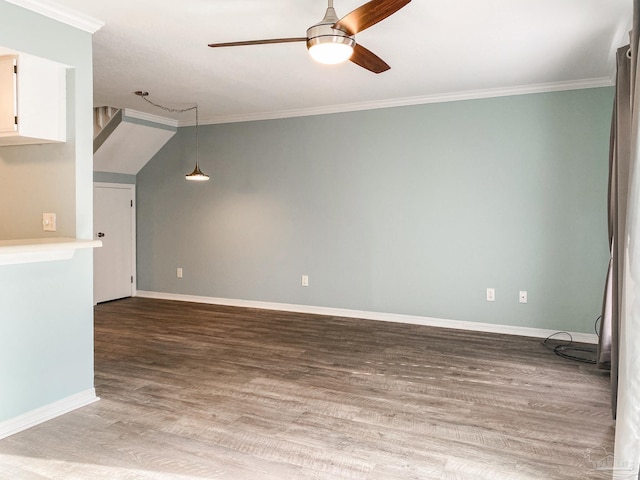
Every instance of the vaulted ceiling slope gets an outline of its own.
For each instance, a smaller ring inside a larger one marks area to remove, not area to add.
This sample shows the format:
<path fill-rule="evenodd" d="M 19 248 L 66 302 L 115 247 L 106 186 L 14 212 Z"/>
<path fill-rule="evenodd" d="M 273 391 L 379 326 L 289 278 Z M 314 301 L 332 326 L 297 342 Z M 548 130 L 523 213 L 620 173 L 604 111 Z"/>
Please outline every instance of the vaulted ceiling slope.
<path fill-rule="evenodd" d="M 183 124 L 193 124 L 192 116 L 162 112 L 132 94 L 137 90 L 148 90 L 155 101 L 177 107 L 198 101 L 201 123 L 215 123 L 316 114 L 459 99 L 608 85 L 612 84 L 615 48 L 626 43 L 632 15 L 632 0 L 414 0 L 388 19 L 357 35 L 357 42 L 376 53 L 392 67 L 378 76 L 349 62 L 333 66 L 319 65 L 310 58 L 303 43 L 263 45 L 211 49 L 207 44 L 232 41 L 305 36 L 306 29 L 322 19 L 327 5 L 326 0 L 60 0 L 8 0 L 17 4 L 47 4 L 52 8 L 71 9 L 106 23 L 94 36 L 95 103 L 173 117 Z M 363 4 L 363 0 L 334 0 L 339 18 Z"/>

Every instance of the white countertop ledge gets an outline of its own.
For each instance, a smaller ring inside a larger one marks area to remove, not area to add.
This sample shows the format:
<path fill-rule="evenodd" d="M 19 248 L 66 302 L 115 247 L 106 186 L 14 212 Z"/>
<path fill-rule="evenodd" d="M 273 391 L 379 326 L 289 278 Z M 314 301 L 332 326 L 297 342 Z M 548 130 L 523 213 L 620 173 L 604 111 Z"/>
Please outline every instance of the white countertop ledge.
<path fill-rule="evenodd" d="M 95 240 L 83 240 L 74 238 L 60 237 L 54 238 L 25 239 L 17 240 L 0 240 L 0 265 L 7 265 L 40 262 L 66 260 L 70 259 L 74 256 L 76 249 L 92 248 L 101 247 L 103 242 Z"/>

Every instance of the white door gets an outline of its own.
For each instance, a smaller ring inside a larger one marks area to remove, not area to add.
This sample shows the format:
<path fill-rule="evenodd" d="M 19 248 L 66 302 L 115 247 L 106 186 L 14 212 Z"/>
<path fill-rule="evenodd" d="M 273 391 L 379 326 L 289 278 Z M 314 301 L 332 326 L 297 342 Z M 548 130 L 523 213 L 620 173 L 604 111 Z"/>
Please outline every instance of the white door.
<path fill-rule="evenodd" d="M 135 272 L 134 235 L 135 221 L 133 203 L 136 188 L 132 185 L 126 185 L 94 184 L 94 238 L 103 242 L 103 246 L 94 250 L 94 302 L 98 303 L 134 295 L 134 276 Z"/>

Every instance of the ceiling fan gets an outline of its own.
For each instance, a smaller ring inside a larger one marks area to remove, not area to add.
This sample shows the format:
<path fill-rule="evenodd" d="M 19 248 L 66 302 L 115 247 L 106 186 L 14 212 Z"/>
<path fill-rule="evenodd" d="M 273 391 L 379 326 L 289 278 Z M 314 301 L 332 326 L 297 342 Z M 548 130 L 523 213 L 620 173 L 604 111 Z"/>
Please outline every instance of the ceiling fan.
<path fill-rule="evenodd" d="M 328 0 L 328 7 L 322 20 L 308 29 L 306 37 L 283 38 L 208 44 L 211 48 L 223 47 L 298 42 L 306 41 L 309 52 L 314 59 L 320 63 L 335 64 L 348 60 L 374 73 L 381 73 L 390 69 L 389 65 L 376 55 L 364 47 L 356 43 L 354 35 L 368 28 L 390 16 L 408 4 L 412 0 L 372 0 L 362 5 L 345 16 L 339 19 L 333 7 L 333 0 Z"/>

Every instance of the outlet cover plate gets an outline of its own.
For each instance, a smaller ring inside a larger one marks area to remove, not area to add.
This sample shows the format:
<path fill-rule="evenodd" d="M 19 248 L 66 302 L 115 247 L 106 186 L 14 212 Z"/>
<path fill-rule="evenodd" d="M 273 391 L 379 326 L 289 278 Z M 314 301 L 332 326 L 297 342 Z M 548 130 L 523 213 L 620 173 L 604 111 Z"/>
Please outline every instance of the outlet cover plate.
<path fill-rule="evenodd" d="M 495 301 L 495 289 L 493 288 L 487 288 L 486 291 L 486 301 L 491 302 Z"/>

